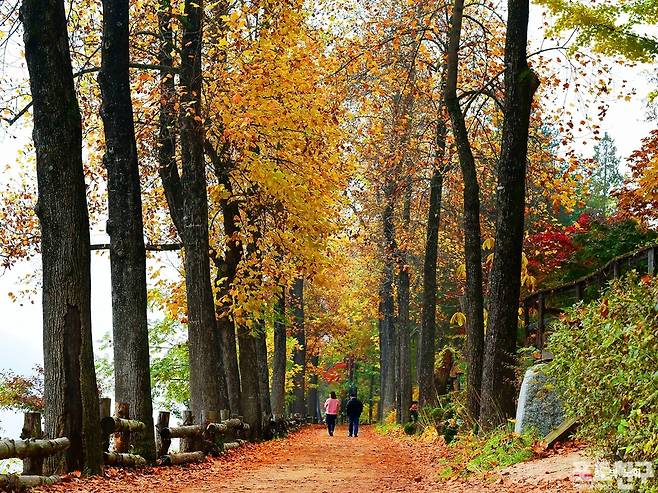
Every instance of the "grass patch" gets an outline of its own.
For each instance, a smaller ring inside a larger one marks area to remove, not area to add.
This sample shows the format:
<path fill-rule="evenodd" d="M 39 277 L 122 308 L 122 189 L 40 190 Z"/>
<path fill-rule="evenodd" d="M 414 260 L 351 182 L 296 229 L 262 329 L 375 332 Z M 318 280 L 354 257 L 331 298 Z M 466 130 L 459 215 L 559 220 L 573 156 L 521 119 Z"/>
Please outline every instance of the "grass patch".
<path fill-rule="evenodd" d="M 503 468 L 529 459 L 533 457 L 532 447 L 536 440 L 535 434 L 525 434 L 521 435 L 514 433 L 507 429 L 498 429 L 479 437 L 471 433 L 458 435 L 457 439 L 446 447 L 446 457 L 439 462 L 439 478 L 448 478 L 472 474 L 481 475 L 490 471 Z"/>

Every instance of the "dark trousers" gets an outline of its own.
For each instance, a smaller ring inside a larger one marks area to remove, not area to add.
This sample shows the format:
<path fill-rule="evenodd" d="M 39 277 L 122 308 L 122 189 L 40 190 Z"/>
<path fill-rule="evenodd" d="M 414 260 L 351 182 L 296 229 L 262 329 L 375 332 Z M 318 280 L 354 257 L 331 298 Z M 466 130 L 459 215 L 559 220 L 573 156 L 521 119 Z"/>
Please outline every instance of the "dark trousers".
<path fill-rule="evenodd" d="M 334 430 L 336 425 L 336 421 L 337 415 L 333 414 L 326 414 L 326 422 L 329 435 L 333 435 Z"/>
<path fill-rule="evenodd" d="M 350 416 L 348 417 L 349 423 L 349 436 L 356 436 L 358 435 L 359 423 L 360 416 Z"/>

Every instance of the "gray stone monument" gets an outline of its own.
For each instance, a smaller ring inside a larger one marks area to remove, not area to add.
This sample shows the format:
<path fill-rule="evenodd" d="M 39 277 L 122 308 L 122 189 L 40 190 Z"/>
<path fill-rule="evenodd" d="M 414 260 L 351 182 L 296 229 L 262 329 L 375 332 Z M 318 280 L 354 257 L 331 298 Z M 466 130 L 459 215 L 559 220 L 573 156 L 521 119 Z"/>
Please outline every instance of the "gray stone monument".
<path fill-rule="evenodd" d="M 565 417 L 561 403 L 550 381 L 542 370 L 546 364 L 536 364 L 528 369 L 524 376 L 518 400 L 515 427 L 515 432 L 520 433 L 534 429 L 543 437 L 559 426 L 563 422 Z"/>

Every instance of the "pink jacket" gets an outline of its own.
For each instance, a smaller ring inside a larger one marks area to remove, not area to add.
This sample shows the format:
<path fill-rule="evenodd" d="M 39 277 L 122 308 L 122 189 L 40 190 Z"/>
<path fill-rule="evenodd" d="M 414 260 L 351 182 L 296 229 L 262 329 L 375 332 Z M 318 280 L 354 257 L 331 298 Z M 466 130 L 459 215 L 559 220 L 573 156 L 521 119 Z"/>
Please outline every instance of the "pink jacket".
<path fill-rule="evenodd" d="M 330 396 L 325 402 L 325 408 L 326 414 L 335 415 L 337 415 L 340 407 L 340 401 L 337 399 L 332 399 Z"/>

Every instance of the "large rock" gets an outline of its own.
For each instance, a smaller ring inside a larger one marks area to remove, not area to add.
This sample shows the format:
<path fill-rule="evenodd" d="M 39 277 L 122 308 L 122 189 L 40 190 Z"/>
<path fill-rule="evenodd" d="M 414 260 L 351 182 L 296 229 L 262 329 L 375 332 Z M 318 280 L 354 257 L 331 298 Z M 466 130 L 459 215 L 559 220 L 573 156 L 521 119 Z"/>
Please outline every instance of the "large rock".
<path fill-rule="evenodd" d="M 534 429 L 543 437 L 563 422 L 565 417 L 560 400 L 557 396 L 553 386 L 542 370 L 545 364 L 537 364 L 528 369 L 524 376 L 519 396 L 516 415 L 515 432 L 520 433 Z"/>

